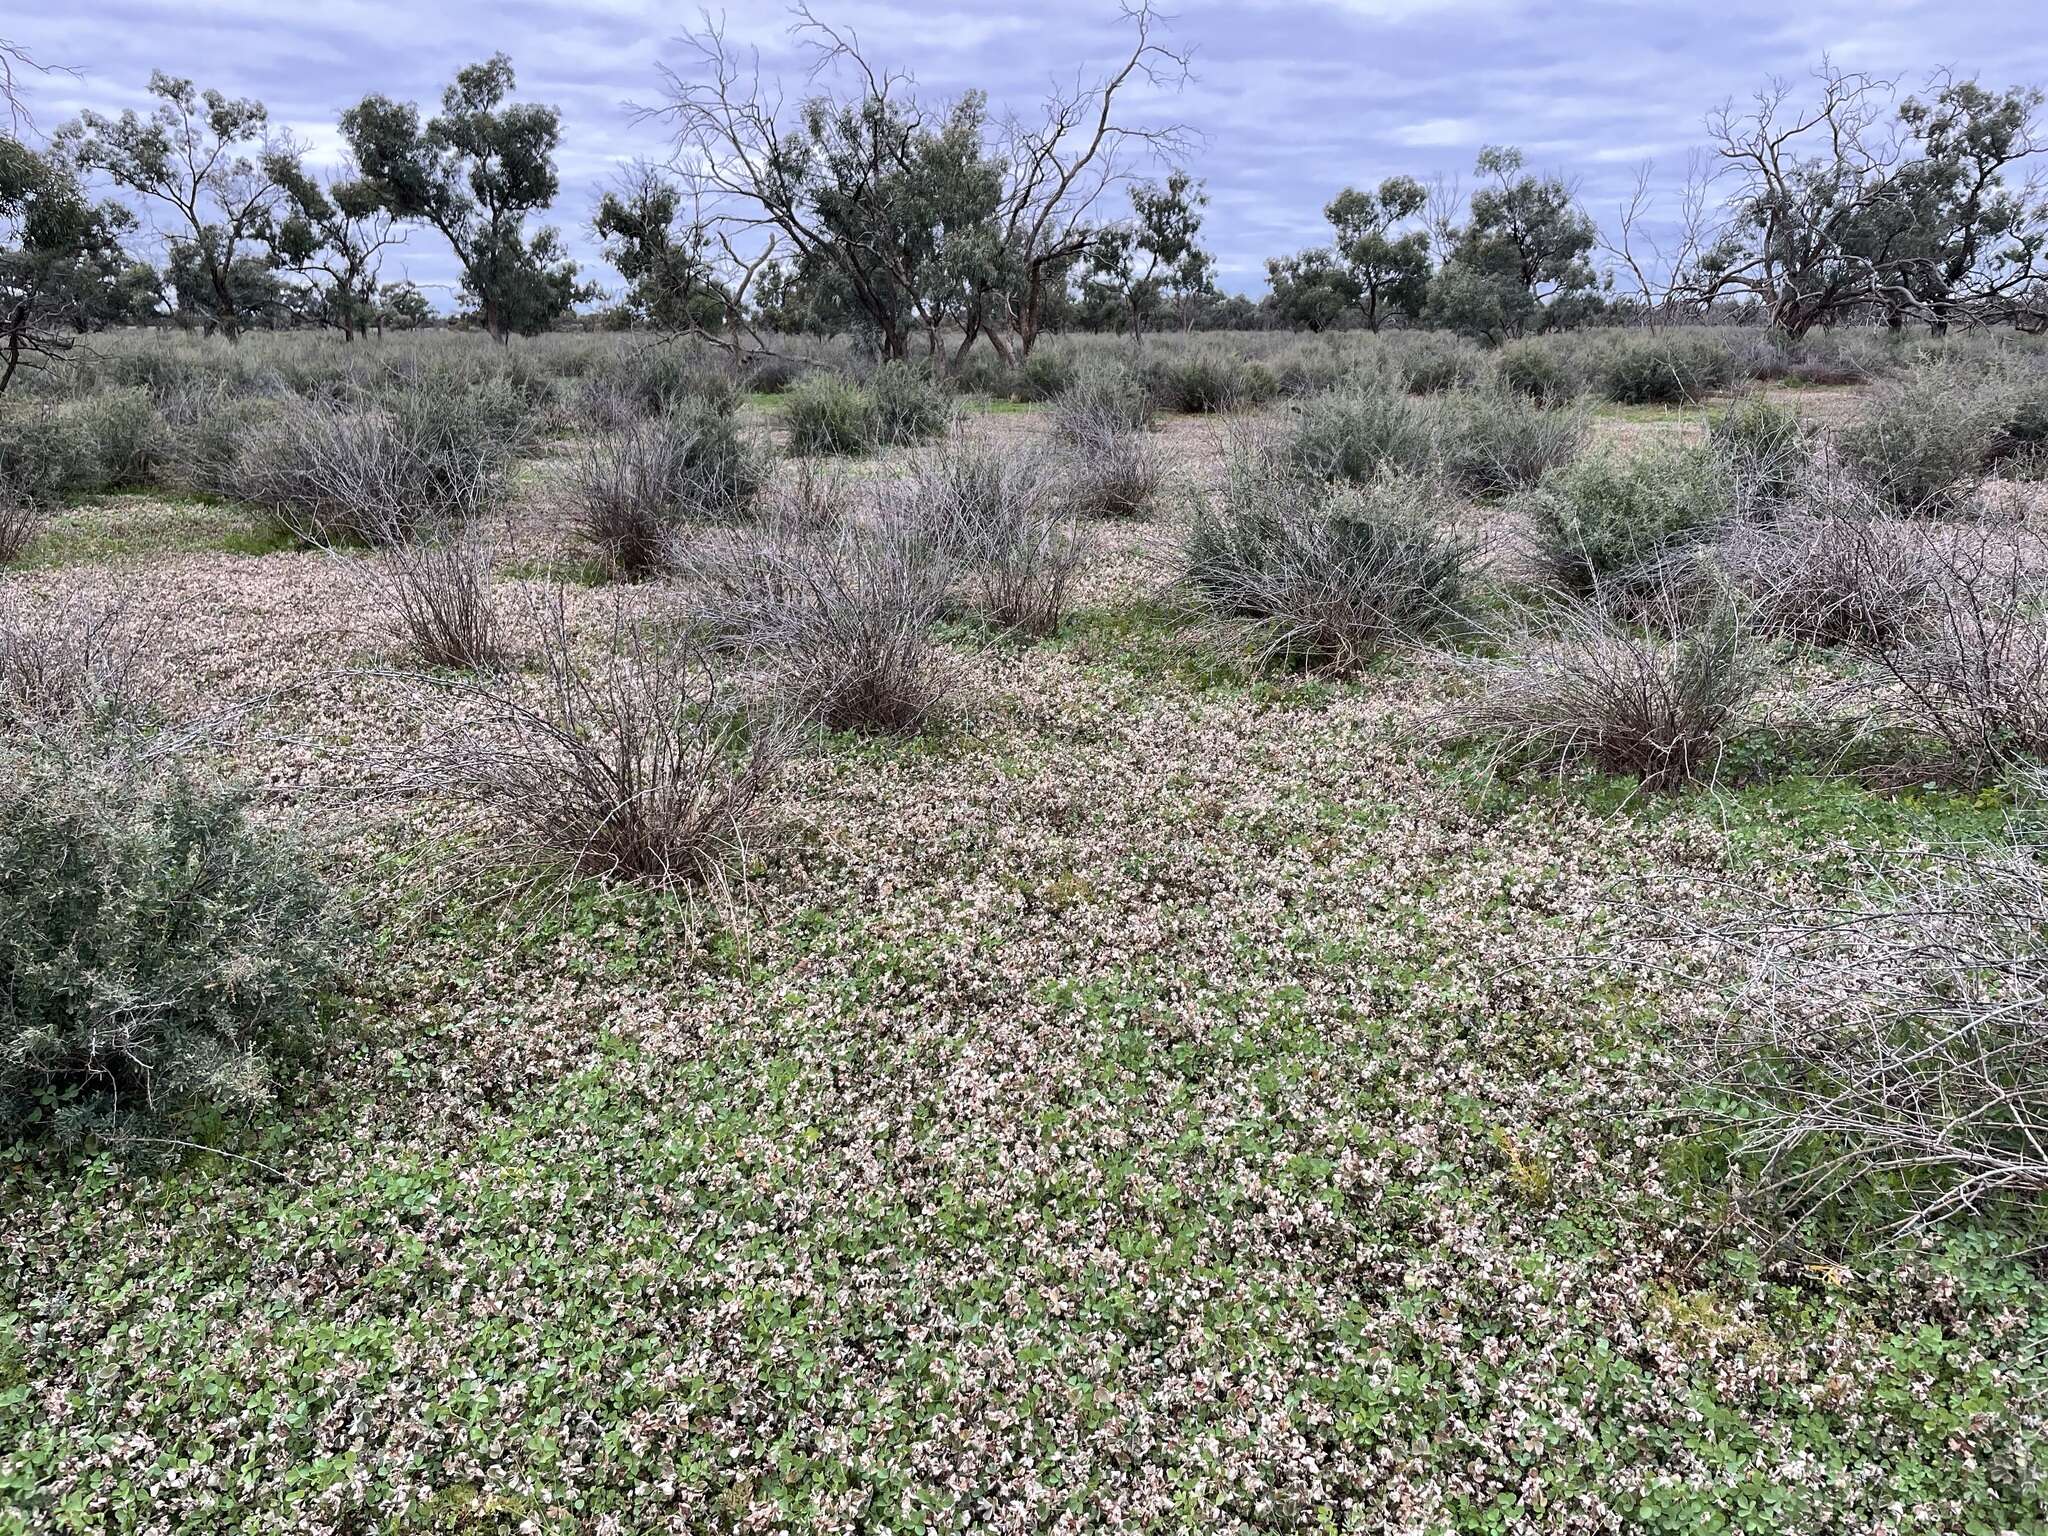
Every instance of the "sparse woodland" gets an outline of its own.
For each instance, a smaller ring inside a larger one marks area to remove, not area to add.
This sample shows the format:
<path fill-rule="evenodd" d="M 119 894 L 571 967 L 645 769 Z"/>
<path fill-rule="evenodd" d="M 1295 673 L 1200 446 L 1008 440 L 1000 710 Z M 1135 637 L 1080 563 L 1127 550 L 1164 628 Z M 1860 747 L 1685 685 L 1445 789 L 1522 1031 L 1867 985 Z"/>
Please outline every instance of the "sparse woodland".
<path fill-rule="evenodd" d="M 670 154 L 624 172 L 593 216 L 626 289 L 607 297 L 549 227 L 560 124 L 498 58 L 461 72 L 437 107 L 366 95 L 341 120 L 354 164 L 313 166 L 248 102 L 160 78 L 152 114 L 14 126 L 0 153 L 0 1052 L 0 1536 L 38 1532 L 2025 1532 L 2048 1519 L 2048 379 L 2034 94 L 1945 77 L 1916 92 L 1833 70 L 1716 115 L 1681 215 L 1595 220 L 1563 181 L 1489 149 L 1466 199 L 1398 175 L 1330 202 L 1331 245 L 1276 259 L 1262 302 L 1216 293 L 1191 135 L 1131 118 L 1126 93 L 1186 69 L 1162 18 L 1136 7 L 1127 57 L 1042 105 L 933 100 L 806 11 L 820 72 L 784 105 L 712 31 L 688 39 L 658 88 Z M 464 274 L 460 317 L 381 280 L 397 238 L 445 242 Z M 0 87 L 32 107 L 35 61 L 0 42 Z"/>

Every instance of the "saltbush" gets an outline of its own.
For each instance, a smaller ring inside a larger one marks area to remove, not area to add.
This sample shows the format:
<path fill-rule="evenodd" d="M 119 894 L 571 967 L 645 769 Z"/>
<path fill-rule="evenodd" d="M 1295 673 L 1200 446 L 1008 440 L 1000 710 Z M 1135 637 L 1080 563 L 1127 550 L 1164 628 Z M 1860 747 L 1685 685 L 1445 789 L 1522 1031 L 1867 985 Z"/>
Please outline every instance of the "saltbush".
<path fill-rule="evenodd" d="M 281 842 L 247 822 L 240 799 L 150 756 L 62 738 L 40 737 L 0 746 L 0 1099 L 17 1136 L 120 1126 L 147 1116 L 251 1107 L 270 1098 L 278 1062 L 310 1037 L 318 992 L 334 973 L 332 909 L 320 886 Z"/>

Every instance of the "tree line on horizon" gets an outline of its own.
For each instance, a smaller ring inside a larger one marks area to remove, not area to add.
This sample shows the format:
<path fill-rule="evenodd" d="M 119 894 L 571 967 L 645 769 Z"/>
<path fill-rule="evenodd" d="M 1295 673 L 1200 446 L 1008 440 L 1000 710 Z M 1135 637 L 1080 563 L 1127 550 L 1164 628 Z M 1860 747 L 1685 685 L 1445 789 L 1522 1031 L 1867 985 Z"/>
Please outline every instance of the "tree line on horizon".
<path fill-rule="evenodd" d="M 811 56 L 810 91 L 789 105 L 709 21 L 661 73 L 668 158 L 629 167 L 595 207 L 590 224 L 625 288 L 611 296 L 584 274 L 545 215 L 558 198 L 559 109 L 515 99 L 514 65 L 503 53 L 459 71 L 433 113 L 373 92 L 339 115 L 347 163 L 323 173 L 262 105 L 157 72 L 148 112 L 83 113 L 36 144 L 21 84 L 36 62 L 0 39 L 0 92 L 11 118 L 0 149 L 0 370 L 60 354 L 75 336 L 126 324 L 173 324 L 235 339 L 252 326 L 332 328 L 343 337 L 439 321 L 417 286 L 382 281 L 384 256 L 414 230 L 445 241 L 460 273 L 461 320 L 503 341 L 569 323 L 693 333 L 743 356 L 779 333 L 858 334 L 883 358 L 955 363 L 978 343 L 1019 364 L 1046 332 L 1276 327 L 1310 331 L 1423 325 L 1493 342 L 1546 330 L 1693 317 L 1756 319 L 1792 337 L 1841 322 L 2048 329 L 2048 201 L 2039 171 L 2041 91 L 1942 75 L 1903 97 L 1894 80 L 1822 65 L 1805 91 L 1781 81 L 1712 114 L 1673 216 L 1657 218 L 1645 165 L 1632 198 L 1604 231 L 1562 175 L 1537 173 L 1508 145 L 1481 150 L 1471 192 L 1402 175 L 1338 191 L 1325 208 L 1329 240 L 1267 261 L 1269 292 L 1259 300 L 1220 292 L 1202 234 L 1208 195 L 1186 166 L 1194 145 L 1185 127 L 1133 124 L 1125 107 L 1137 84 L 1174 88 L 1188 70 L 1148 1 L 1127 6 L 1128 46 L 1106 73 L 1053 91 L 1027 111 L 996 111 L 981 91 L 935 101 L 801 4 L 792 31 Z M 163 246 L 160 266 L 137 254 L 145 214 Z"/>

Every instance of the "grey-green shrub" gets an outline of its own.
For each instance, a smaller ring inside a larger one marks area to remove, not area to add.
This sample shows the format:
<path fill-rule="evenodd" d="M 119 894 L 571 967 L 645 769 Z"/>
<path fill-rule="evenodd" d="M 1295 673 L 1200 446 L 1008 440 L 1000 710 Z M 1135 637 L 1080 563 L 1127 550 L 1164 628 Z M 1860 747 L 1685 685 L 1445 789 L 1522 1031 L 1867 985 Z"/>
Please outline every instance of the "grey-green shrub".
<path fill-rule="evenodd" d="M 861 454 L 871 451 L 878 440 L 877 410 L 873 396 L 866 390 L 842 378 L 821 372 L 804 376 L 785 393 L 782 407 L 789 430 L 789 452 L 794 455 Z"/>
<path fill-rule="evenodd" d="M 1599 365 L 1599 387 L 1608 400 L 1624 404 L 1689 403 L 1727 386 L 1734 376 L 1734 360 L 1727 346 L 1712 337 L 1695 332 L 1669 331 L 1619 337 L 1607 345 Z"/>
<path fill-rule="evenodd" d="M 1472 551 L 1469 542 L 1450 529 L 1449 509 L 1442 489 L 1428 479 L 1388 472 L 1355 487 L 1274 475 L 1255 453 L 1232 463 L 1221 496 L 1197 502 L 1182 548 L 1184 580 L 1199 600 L 1221 617 L 1242 623 L 1263 660 L 1352 671 L 1400 643 L 1430 636 L 1459 621 L 1465 607 Z"/>
<path fill-rule="evenodd" d="M 866 383 L 874 406 L 874 430 L 877 443 L 887 446 L 909 446 L 942 437 L 952 423 L 955 408 L 949 394 L 927 374 L 905 363 L 891 361 L 878 368 Z"/>
<path fill-rule="evenodd" d="M 1405 395 L 1383 388 L 1349 388 L 1310 398 L 1294 407 L 1281 461 L 1291 473 L 1313 479 L 1364 483 L 1388 468 L 1421 472 L 1429 467 L 1435 455 L 1435 436 L 1430 415 Z"/>
<path fill-rule="evenodd" d="M 1638 582 L 1682 543 L 1707 535 L 1727 520 L 1733 505 L 1733 479 L 1720 457 L 1706 447 L 1661 445 L 1635 455 L 1595 454 L 1548 476 L 1522 503 L 1532 522 L 1536 557 L 1556 582 L 1572 593 L 1589 596 L 1605 588 Z"/>
<path fill-rule="evenodd" d="M 1547 474 L 1571 462 L 1579 453 L 1591 428 L 1584 412 L 1574 409 L 1546 409 L 1526 397 L 1498 389 L 1454 391 L 1437 401 L 1438 439 L 1445 469 L 1456 482 L 1476 495 L 1500 495 L 1534 486 Z"/>
<path fill-rule="evenodd" d="M 1844 469 L 1897 512 L 1906 515 L 1945 515 L 1961 510 L 1969 501 L 1993 457 L 2010 402 L 1999 381 L 1971 377 L 1959 369 L 1937 366 L 1917 369 L 1882 385 L 1862 418 L 1838 432 L 1835 447 Z"/>
<path fill-rule="evenodd" d="M 94 446 L 99 487 L 140 487 L 154 484 L 164 466 L 168 450 L 165 423 L 147 391 L 136 385 L 92 394 L 73 407 L 77 421 Z"/>
<path fill-rule="evenodd" d="M 76 412 L 36 400 L 0 412 L 0 484 L 20 499 L 43 509 L 59 503 L 66 495 L 97 488 L 103 477 L 97 449 L 86 424 Z"/>
<path fill-rule="evenodd" d="M 1540 338 L 1527 338 L 1503 345 L 1496 357 L 1496 377 L 1504 389 L 1529 398 L 1544 406 L 1560 406 L 1570 403 L 1581 391 L 1581 381 L 1576 369 L 1555 346 Z"/>
<path fill-rule="evenodd" d="M 278 839 L 249 825 L 240 799 L 152 756 L 78 738 L 39 737 L 0 744 L 0 1099 L 16 1136 L 94 1129 L 187 1109 L 245 1109 L 269 1098 L 278 1061 L 310 1036 L 318 993 L 335 972 L 333 911 L 319 884 Z"/>

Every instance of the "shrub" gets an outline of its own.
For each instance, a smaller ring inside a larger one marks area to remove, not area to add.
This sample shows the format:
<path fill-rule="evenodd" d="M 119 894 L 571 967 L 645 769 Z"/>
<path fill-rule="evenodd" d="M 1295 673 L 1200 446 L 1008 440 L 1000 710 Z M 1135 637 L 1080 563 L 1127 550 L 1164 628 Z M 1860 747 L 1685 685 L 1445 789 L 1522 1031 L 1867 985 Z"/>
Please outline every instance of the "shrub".
<path fill-rule="evenodd" d="M 1554 346 L 1534 337 L 1509 343 L 1501 348 L 1496 358 L 1496 375 L 1502 388 L 1531 399 L 1540 405 L 1554 407 L 1569 404 L 1580 392 L 1581 386 L 1575 370 Z"/>
<path fill-rule="evenodd" d="M 97 605 L 75 600 L 37 601 L 23 594 L 0 591 L 0 730 L 45 733 L 52 730 L 85 731 L 146 721 L 152 712 L 153 686 L 147 661 L 163 639 L 156 625 L 138 622 L 121 603 Z"/>
<path fill-rule="evenodd" d="M 1898 525 L 1840 510 L 1792 513 L 1766 526 L 1736 524 L 1721 540 L 1714 561 L 1748 603 L 1755 623 L 1765 633 L 1814 645 L 1890 645 L 1903 637 L 1920 619 L 1939 586 L 1939 564 L 1922 536 Z"/>
<path fill-rule="evenodd" d="M 1682 1060 L 1715 1119 L 1735 1132 L 1748 1186 L 1798 1215 L 1824 1208 L 1851 1228 L 1870 1219 L 1900 1232 L 2048 1192 L 2042 1129 L 2048 1122 L 2048 941 L 2048 871 L 2039 848 L 2018 844 L 2002 852 L 1955 854 L 1935 864 L 1902 865 L 1884 884 L 1851 904 L 1754 914 L 1710 932 L 1722 973 L 1733 977 L 1717 1026 L 1693 1035 Z"/>
<path fill-rule="evenodd" d="M 1163 409 L 1183 414 L 1208 414 L 1255 405 L 1276 395 L 1278 387 L 1271 374 L 1257 365 L 1219 351 L 1205 348 L 1192 350 L 1153 364 L 1149 376 L 1151 391 Z"/>
<path fill-rule="evenodd" d="M 930 441 L 944 435 L 954 419 L 954 404 L 945 390 L 925 373 L 902 362 L 887 362 L 877 369 L 866 384 L 872 400 L 875 441 L 884 446 L 909 446 Z"/>
<path fill-rule="evenodd" d="M 1388 467 L 1419 472 L 1430 468 L 1436 448 L 1430 419 L 1404 395 L 1383 389 L 1354 388 L 1312 398 L 1294 407 L 1292 427 L 1280 459 L 1288 472 L 1308 479 L 1368 482 Z"/>
<path fill-rule="evenodd" d="M 1098 364 L 1078 373 L 1057 399 L 1051 422 L 1055 434 L 1085 448 L 1107 433 L 1138 433 L 1148 431 L 1154 425 L 1155 403 L 1145 380 L 1132 369 L 1117 363 Z"/>
<path fill-rule="evenodd" d="M 718 884 L 738 869 L 761 826 L 765 798 L 787 756 L 787 737 L 730 709 L 700 648 L 679 632 L 634 619 L 615 603 L 595 666 L 578 653 L 559 588 L 538 603 L 533 623 L 541 685 L 537 690 L 499 672 L 470 673 L 452 683 L 465 707 L 448 712 L 442 732 L 391 773 L 398 785 L 475 806 L 488 820 L 483 836 L 471 849 L 471 876 L 522 891 L 576 877 L 633 883 L 664 891 Z"/>
<path fill-rule="evenodd" d="M 1886 686 L 1876 701 L 1879 715 L 1937 742 L 1956 774 L 1980 782 L 2016 767 L 2048 761 L 2048 613 L 2036 568 L 2012 545 L 1981 535 L 1924 547 L 1939 556 L 1934 594 L 1919 622 L 1877 639 L 1867 651 Z"/>
<path fill-rule="evenodd" d="M 502 623 L 490 590 L 491 562 L 489 547 L 471 533 L 446 539 L 399 544 L 382 551 L 371 568 L 371 583 L 392 611 L 400 631 L 415 655 L 428 666 L 474 669 L 495 665 L 503 651 Z"/>
<path fill-rule="evenodd" d="M 1469 342 L 1437 332 L 1419 331 L 1403 334 L 1394 358 L 1403 387 L 1409 394 L 1432 395 L 1476 385 L 1485 375 L 1485 355 Z"/>
<path fill-rule="evenodd" d="M 95 445 L 83 421 L 74 413 L 46 403 L 34 402 L 0 413 L 0 487 L 33 506 L 46 508 L 58 504 L 68 494 L 100 487 L 102 472 Z"/>
<path fill-rule="evenodd" d="M 210 387 L 186 386 L 166 398 L 161 408 L 166 424 L 170 478 L 183 489 L 202 496 L 236 497 L 241 487 L 236 468 L 243 445 L 261 439 L 287 408 L 284 402 L 264 398 L 235 396 Z"/>
<path fill-rule="evenodd" d="M 719 521 L 746 514 L 755 501 L 768 473 L 758 454 L 746 441 L 732 416 L 699 401 L 589 438 L 572 483 L 579 531 L 616 578 L 635 581 L 662 568 L 669 558 L 668 544 L 686 521 Z"/>
<path fill-rule="evenodd" d="M 1497 495 L 1533 486 L 1545 475 L 1574 460 L 1590 431 L 1586 416 L 1578 410 L 1542 408 L 1526 398 L 1498 390 L 1459 391 L 1444 397 L 1438 408 L 1439 435 L 1446 471 L 1462 486 L 1477 495 Z"/>
<path fill-rule="evenodd" d="M 1729 384 L 1734 376 L 1733 360 L 1727 347 L 1713 338 L 1696 333 L 1666 332 L 1623 337 L 1609 344 L 1599 364 L 1599 388 L 1607 400 L 1623 404 L 1692 403 Z"/>
<path fill-rule="evenodd" d="M 1038 450 L 977 446 L 956 438 L 916 462 L 902 512 L 909 528 L 928 549 L 956 568 L 982 615 L 1001 627 L 1037 637 L 1053 634 L 1064 614 L 1072 577 L 1081 557 L 1081 545 L 1052 459 Z"/>
<path fill-rule="evenodd" d="M 1811 436 L 1794 411 L 1756 395 L 1744 395 L 1710 423 L 1709 441 L 1730 468 L 1736 516 L 1773 513 L 1796 497 L 1812 477 L 1815 465 Z"/>
<path fill-rule="evenodd" d="M 795 715 L 829 729 L 908 734 L 922 728 L 945 697 L 946 677 L 932 630 L 948 600 L 951 573 L 898 523 L 871 529 L 843 518 L 828 526 L 767 528 L 723 533 L 694 545 L 683 563 L 693 621 L 712 643 L 766 667 L 774 693 Z"/>
<path fill-rule="evenodd" d="M 789 451 L 795 455 L 862 454 L 870 451 L 880 438 L 875 399 L 867 390 L 836 376 L 818 373 L 805 376 L 786 392 L 783 408 L 790 432 Z"/>
<path fill-rule="evenodd" d="M 1475 727 L 1495 741 L 1499 761 L 1512 767 L 1589 766 L 1601 772 L 1638 779 L 1649 788 L 1671 788 L 1712 778 L 1720 760 L 1729 728 L 1762 683 L 1763 671 L 1736 613 L 1724 604 L 1695 628 L 1681 623 L 1675 605 L 1653 629 L 1630 625 L 1601 605 L 1573 601 L 1552 614 L 1550 632 L 1520 643 L 1520 653 L 1476 662 L 1480 693 L 1474 714 Z"/>
<path fill-rule="evenodd" d="M 1993 456 L 2005 414 L 2005 400 L 1998 389 L 1948 368 L 1929 366 L 1882 386 L 1862 419 L 1837 433 L 1836 449 L 1846 471 L 1896 511 L 1906 515 L 1947 515 L 1966 507 Z"/>
<path fill-rule="evenodd" d="M 1183 548 L 1184 579 L 1203 602 L 1222 617 L 1240 621 L 1263 659 L 1351 672 L 1394 646 L 1435 634 L 1458 620 L 1463 610 L 1471 553 L 1470 543 L 1447 530 L 1449 509 L 1442 491 L 1430 481 L 1388 473 L 1346 490 L 1270 474 L 1254 456 L 1233 463 L 1219 502 L 1197 504 Z"/>
<path fill-rule="evenodd" d="M 311 546 L 389 545 L 425 532 L 453 530 L 474 521 L 502 493 L 509 458 L 488 417 L 459 403 L 444 416 L 431 400 L 397 411 L 296 402 L 265 423 L 238 453 L 232 473 L 237 496 L 264 509 L 291 537 Z"/>
<path fill-rule="evenodd" d="M 269 1098 L 275 1065 L 313 1028 L 315 996 L 333 973 L 331 911 L 319 887 L 278 841 L 248 825 L 240 801 L 147 754 L 82 747 L 78 740 L 44 736 L 0 746 L 0 1093 L 18 1132 L 118 1127 L 149 1114 L 250 1107 Z"/>
<path fill-rule="evenodd" d="M 76 408 L 78 420 L 94 446 L 99 487 L 117 486 L 138 487 L 152 483 L 163 466 L 167 450 L 165 424 L 146 391 L 136 386 L 94 394 Z"/>
<path fill-rule="evenodd" d="M 748 391 L 759 394 L 778 395 L 785 393 L 807 372 L 807 365 L 800 359 L 778 355 L 761 354 L 749 359 L 744 372 L 745 387 Z"/>
<path fill-rule="evenodd" d="M 1723 524 L 1733 507 L 1729 473 L 1717 455 L 1699 446 L 1661 446 L 1633 456 L 1595 454 L 1549 476 L 1523 504 L 1531 519 L 1535 558 L 1548 574 L 1569 592 L 1586 597 L 1607 588 L 1640 583 L 1668 553 Z"/>
<path fill-rule="evenodd" d="M 40 530 L 42 519 L 40 507 L 13 486 L 0 484 L 0 566 L 8 565 L 21 558 Z"/>

